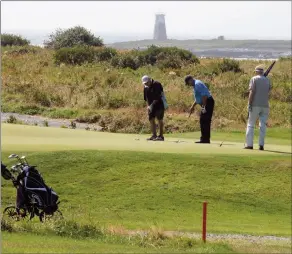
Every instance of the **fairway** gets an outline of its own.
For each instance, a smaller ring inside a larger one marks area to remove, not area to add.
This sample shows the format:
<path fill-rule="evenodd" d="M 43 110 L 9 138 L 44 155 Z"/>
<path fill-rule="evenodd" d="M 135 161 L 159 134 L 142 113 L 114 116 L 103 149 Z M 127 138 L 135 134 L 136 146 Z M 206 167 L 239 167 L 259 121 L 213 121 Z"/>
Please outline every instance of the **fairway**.
<path fill-rule="evenodd" d="M 68 250 L 76 248 L 90 252 L 97 248 L 106 252 L 178 252 L 219 253 L 256 252 L 255 247 L 247 243 L 215 242 L 203 245 L 199 242 L 186 243 L 181 240 L 165 240 L 153 238 L 144 240 L 134 238 L 130 240 L 121 236 L 107 238 L 107 233 L 97 241 L 95 231 L 114 232 L 122 236 L 126 231 L 144 230 L 159 231 L 201 232 L 202 201 L 208 201 L 208 233 L 285 236 L 291 236 L 291 146 L 278 134 L 271 137 L 266 149 L 270 151 L 242 150 L 243 143 L 236 142 L 242 134 L 232 134 L 222 147 L 218 147 L 226 133 L 214 133 L 212 145 L 193 144 L 198 137 L 198 133 L 166 137 L 167 142 L 147 142 L 145 136 L 96 132 L 56 128 L 37 127 L 22 125 L 2 124 L 1 140 L 2 144 L 2 161 L 10 166 L 13 162 L 6 159 L 11 152 L 27 156 L 29 163 L 38 166 L 47 183 L 60 195 L 60 208 L 64 214 L 66 223 L 61 225 L 40 224 L 35 218 L 32 222 L 12 223 L 13 233 L 4 232 L 3 247 L 6 252 L 18 252 L 24 248 L 26 252 L 40 252 L 39 246 L 17 245 L 18 238 L 30 242 L 37 241 L 44 242 L 44 236 L 50 236 L 59 245 L 68 246 Z M 15 202 L 15 190 L 11 183 L 2 179 L 2 207 Z M 269 249 L 279 253 L 289 252 L 287 243 L 275 242 L 266 245 L 262 244 L 258 249 L 258 253 L 267 253 Z M 67 251 L 57 247 L 53 250 Z M 141 247 L 141 242 L 148 242 Z M 94 233 L 83 233 L 87 230 Z M 28 233 L 21 235 L 24 230 Z"/>

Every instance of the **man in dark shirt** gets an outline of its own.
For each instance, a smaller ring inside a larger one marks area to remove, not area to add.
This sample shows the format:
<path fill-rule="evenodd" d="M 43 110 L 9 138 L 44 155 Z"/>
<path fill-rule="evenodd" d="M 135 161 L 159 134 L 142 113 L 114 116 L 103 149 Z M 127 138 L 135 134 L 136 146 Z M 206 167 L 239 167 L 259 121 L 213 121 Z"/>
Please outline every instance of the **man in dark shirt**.
<path fill-rule="evenodd" d="M 162 84 L 158 82 L 145 75 L 145 76 L 142 77 L 142 82 L 144 85 L 144 99 L 147 103 L 147 109 L 151 126 L 152 136 L 146 140 L 164 141 L 163 130 L 164 105 L 162 98 L 163 90 Z M 159 129 L 159 135 L 157 138 L 155 119 L 156 118 L 158 119 Z"/>

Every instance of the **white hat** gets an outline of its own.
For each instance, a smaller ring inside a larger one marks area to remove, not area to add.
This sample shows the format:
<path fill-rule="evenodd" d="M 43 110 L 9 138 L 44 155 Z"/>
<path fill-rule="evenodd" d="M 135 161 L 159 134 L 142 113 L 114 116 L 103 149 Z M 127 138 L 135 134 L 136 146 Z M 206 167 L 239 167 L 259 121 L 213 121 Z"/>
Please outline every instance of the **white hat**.
<path fill-rule="evenodd" d="M 145 84 L 149 82 L 150 81 L 150 77 L 146 75 L 145 74 L 142 78 L 142 83 Z"/>
<path fill-rule="evenodd" d="M 264 71 L 264 67 L 261 65 L 257 66 L 256 65 L 255 71 L 259 72 L 263 72 Z"/>

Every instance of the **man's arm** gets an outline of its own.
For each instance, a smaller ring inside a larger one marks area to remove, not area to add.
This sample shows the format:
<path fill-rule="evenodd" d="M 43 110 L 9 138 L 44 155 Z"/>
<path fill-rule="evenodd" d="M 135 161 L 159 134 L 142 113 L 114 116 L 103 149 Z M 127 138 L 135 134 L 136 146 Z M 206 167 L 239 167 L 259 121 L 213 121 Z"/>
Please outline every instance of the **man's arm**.
<path fill-rule="evenodd" d="M 148 108 L 149 106 L 149 105 L 147 97 L 147 89 L 144 85 L 144 102 L 145 100 Z"/>
<path fill-rule="evenodd" d="M 144 87 L 144 91 L 143 89 L 144 97 L 144 101 L 146 101 L 147 102 L 146 89 L 145 85 Z"/>
<path fill-rule="evenodd" d="M 254 92 L 255 91 L 251 90 L 250 89 L 249 94 L 248 104 L 251 105 L 253 101 L 254 96 Z"/>
<path fill-rule="evenodd" d="M 255 82 L 253 78 L 252 78 L 249 85 L 249 95 L 248 104 L 251 105 L 253 101 L 254 95 L 255 86 Z"/>
<path fill-rule="evenodd" d="M 159 82 L 159 84 L 156 90 L 155 91 L 155 101 L 154 99 L 152 105 L 154 106 L 161 98 L 162 96 L 163 88 L 161 84 Z"/>
<path fill-rule="evenodd" d="M 248 104 L 248 111 L 251 111 L 252 109 L 252 105 L 251 107 L 254 98 L 255 86 L 255 82 L 253 78 L 250 81 L 249 87 L 249 91 Z"/>

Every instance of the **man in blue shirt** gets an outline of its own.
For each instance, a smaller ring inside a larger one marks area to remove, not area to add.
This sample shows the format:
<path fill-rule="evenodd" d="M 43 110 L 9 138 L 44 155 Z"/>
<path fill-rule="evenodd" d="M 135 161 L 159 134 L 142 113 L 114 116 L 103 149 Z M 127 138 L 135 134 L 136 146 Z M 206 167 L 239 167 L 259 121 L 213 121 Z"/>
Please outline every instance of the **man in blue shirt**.
<path fill-rule="evenodd" d="M 215 103 L 213 98 L 210 92 L 206 86 L 203 82 L 199 80 L 195 80 L 191 75 L 189 75 L 185 77 L 185 84 L 188 86 L 192 86 L 194 90 L 194 102 L 190 109 L 190 113 L 192 113 L 193 112 L 196 105 L 199 104 L 201 107 L 200 121 L 201 135 L 200 141 L 196 142 L 197 143 L 210 143 L 211 122 L 213 113 L 214 105 Z"/>

